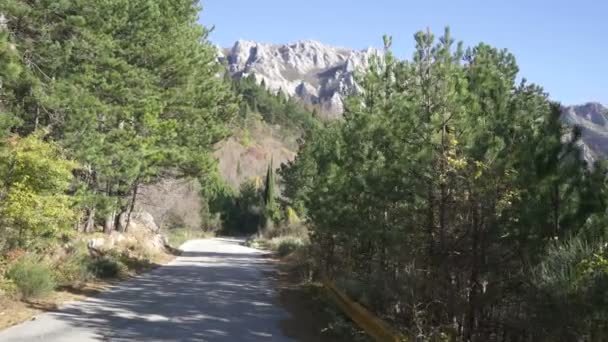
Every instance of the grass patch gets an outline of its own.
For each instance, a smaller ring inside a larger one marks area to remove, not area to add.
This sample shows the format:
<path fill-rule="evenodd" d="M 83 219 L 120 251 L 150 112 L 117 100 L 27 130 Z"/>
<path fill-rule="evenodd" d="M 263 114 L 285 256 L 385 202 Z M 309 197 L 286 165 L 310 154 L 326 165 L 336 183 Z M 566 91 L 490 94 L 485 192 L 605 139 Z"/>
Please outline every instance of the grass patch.
<path fill-rule="evenodd" d="M 306 248 L 308 246 L 309 242 L 307 238 L 300 237 L 296 236 L 288 236 L 278 236 L 271 238 L 257 237 L 249 240 L 245 243 L 251 247 L 260 249 L 269 250 L 276 253 L 279 257 L 285 257 L 295 252 L 300 249 Z"/>

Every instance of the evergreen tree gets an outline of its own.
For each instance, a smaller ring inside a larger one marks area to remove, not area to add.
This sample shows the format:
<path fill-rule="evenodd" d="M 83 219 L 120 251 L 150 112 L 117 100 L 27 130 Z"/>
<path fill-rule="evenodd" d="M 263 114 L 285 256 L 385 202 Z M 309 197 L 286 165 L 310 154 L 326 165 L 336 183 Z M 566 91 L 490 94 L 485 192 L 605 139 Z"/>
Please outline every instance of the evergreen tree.
<path fill-rule="evenodd" d="M 26 67 L 17 84 L 10 88 L 6 107 L 22 121 L 12 129 L 25 136 L 40 127 L 50 127 L 52 138 L 60 142 L 83 167 L 83 181 L 88 189 L 89 205 L 98 206 L 105 215 L 108 230 L 113 229 L 119 213 L 130 211 L 137 196 L 139 185 L 153 181 L 171 168 L 177 176 L 199 176 L 203 185 L 216 166 L 211 154 L 212 146 L 228 133 L 226 124 L 238 109 L 228 86 L 215 76 L 222 68 L 216 61 L 215 50 L 207 41 L 208 30 L 197 24 L 199 7 L 192 1 L 115 0 L 98 3 L 92 11 L 89 3 L 78 1 L 43 1 L 27 3 L 11 0 L 0 5 L 0 12 L 6 13 L 8 30 Z"/>
<path fill-rule="evenodd" d="M 566 241 L 574 236 L 594 246 L 601 246 L 601 217 L 605 217 L 604 182 L 605 169 L 601 164 L 590 169 L 583 160 L 578 145 L 579 131 L 568 132 L 559 121 L 560 106 L 551 103 L 540 87 L 516 81 L 518 70 L 513 54 L 482 44 L 465 50 L 447 31 L 437 41 L 430 31 L 415 34 L 416 50 L 412 61 L 396 61 L 390 50 L 391 38 L 385 38 L 385 56 L 372 58 L 368 71 L 358 79 L 362 92 L 347 98 L 344 120 L 304 138 L 295 161 L 283 166 L 284 193 L 291 206 L 307 214 L 317 258 L 328 275 L 351 280 L 359 284 L 372 309 L 418 330 L 416 338 L 485 341 L 501 335 L 504 341 L 531 338 L 538 340 L 569 340 L 564 330 L 552 330 L 541 320 L 531 327 L 530 320 L 543 315 L 545 303 L 536 301 L 550 291 L 553 304 L 564 298 L 550 280 L 560 270 L 546 258 L 555 241 Z M 577 305 L 562 305 L 561 327 L 578 327 L 575 336 L 595 334 L 602 329 L 595 317 L 604 312 L 578 305 L 585 297 L 601 292 L 602 267 L 603 259 L 558 246 L 553 253 L 578 253 L 563 267 L 592 269 L 594 276 L 583 280 L 594 290 L 582 293 L 570 292 Z M 534 278 L 539 269 L 552 270 L 543 277 Z M 581 314 L 576 318 L 565 313 L 571 308 Z M 527 280 L 538 279 L 538 287 Z"/>
<path fill-rule="evenodd" d="M 274 173 L 273 158 L 271 158 L 267 171 L 264 186 L 263 200 L 264 208 L 264 214 L 265 219 L 264 228 L 269 228 L 272 222 L 278 222 L 280 219 L 280 212 L 277 201 L 276 196 L 276 192 L 275 188 L 276 184 Z"/>

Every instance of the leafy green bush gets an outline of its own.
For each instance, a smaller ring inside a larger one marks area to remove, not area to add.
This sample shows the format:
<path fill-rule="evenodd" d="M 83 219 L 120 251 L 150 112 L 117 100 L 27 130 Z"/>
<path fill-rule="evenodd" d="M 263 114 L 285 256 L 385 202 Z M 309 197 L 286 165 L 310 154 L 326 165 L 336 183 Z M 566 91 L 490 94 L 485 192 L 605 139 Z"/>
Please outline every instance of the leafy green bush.
<path fill-rule="evenodd" d="M 279 256 L 283 257 L 288 255 L 292 253 L 298 249 L 304 246 L 303 242 L 301 240 L 297 239 L 283 239 L 278 242 L 278 243 L 276 250 Z"/>
<path fill-rule="evenodd" d="M 21 295 L 24 299 L 42 297 L 53 291 L 56 285 L 53 273 L 47 265 L 29 257 L 24 257 L 20 259 L 10 267 L 7 273 L 7 278 L 13 281 Z"/>
<path fill-rule="evenodd" d="M 73 285 L 89 281 L 95 276 L 91 270 L 91 263 L 92 261 L 89 255 L 85 252 L 77 251 L 66 258 L 56 267 L 55 271 L 57 282 L 62 285 Z"/>
<path fill-rule="evenodd" d="M 90 263 L 89 268 L 90 272 L 99 278 L 105 279 L 112 278 L 120 278 L 126 276 L 128 272 L 128 269 L 126 265 L 120 261 L 111 257 L 112 256 L 107 256 L 96 260 Z"/>
<path fill-rule="evenodd" d="M 0 149 L 0 177 L 8 181 L 0 208 L 2 214 L 4 233 L 3 237 L 5 248 L 20 247 L 26 249 L 43 246 L 61 237 L 72 233 L 72 225 L 76 215 L 72 207 L 74 199 L 65 194 L 72 181 L 72 169 L 76 168 L 76 163 L 65 158 L 62 151 L 58 145 L 44 140 L 44 131 L 38 131 L 24 138 L 12 137 L 8 140 L 7 148 Z M 2 141 L 0 145 L 6 143 Z"/>

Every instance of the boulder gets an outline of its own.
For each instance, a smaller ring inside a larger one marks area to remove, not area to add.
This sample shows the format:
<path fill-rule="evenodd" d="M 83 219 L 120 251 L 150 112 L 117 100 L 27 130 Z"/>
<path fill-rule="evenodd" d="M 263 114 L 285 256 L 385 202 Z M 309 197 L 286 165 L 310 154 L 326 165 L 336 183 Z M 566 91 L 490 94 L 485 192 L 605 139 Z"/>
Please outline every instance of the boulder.
<path fill-rule="evenodd" d="M 150 213 L 143 211 L 139 212 L 133 212 L 130 219 L 129 223 L 129 227 L 127 227 L 126 231 L 146 229 L 153 233 L 158 233 L 160 230 L 153 217 Z M 119 220 L 119 231 L 125 231 L 124 228 L 127 224 L 127 220 L 128 214 L 125 212 L 120 215 Z"/>

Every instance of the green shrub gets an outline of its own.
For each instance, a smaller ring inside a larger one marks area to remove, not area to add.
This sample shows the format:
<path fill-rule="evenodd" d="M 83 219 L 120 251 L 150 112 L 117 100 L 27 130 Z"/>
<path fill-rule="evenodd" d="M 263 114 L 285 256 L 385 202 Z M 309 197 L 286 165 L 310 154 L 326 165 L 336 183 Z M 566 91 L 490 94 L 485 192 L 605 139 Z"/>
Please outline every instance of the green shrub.
<path fill-rule="evenodd" d="M 297 250 L 299 248 L 303 246 L 303 245 L 302 241 L 295 239 L 286 239 L 280 241 L 277 247 L 277 251 L 278 255 L 282 257 L 290 254 Z"/>
<path fill-rule="evenodd" d="M 13 281 L 21 295 L 24 299 L 42 297 L 53 291 L 56 285 L 53 273 L 49 267 L 39 261 L 29 257 L 24 257 L 20 259 L 10 267 L 7 273 L 7 278 Z"/>
<path fill-rule="evenodd" d="M 90 263 L 89 267 L 89 271 L 98 278 L 106 279 L 109 278 L 118 278 L 126 276 L 128 272 L 128 268 L 121 261 L 113 259 L 110 255 L 110 257 L 107 256 L 96 260 Z"/>
<path fill-rule="evenodd" d="M 56 263 L 54 269 L 56 282 L 61 285 L 74 285 L 90 281 L 94 276 L 89 268 L 92 260 L 85 242 L 83 241 L 78 241 L 68 247 L 66 251 L 67 255 Z"/>
<path fill-rule="evenodd" d="M 57 282 L 62 285 L 72 285 L 89 281 L 95 276 L 91 271 L 91 259 L 86 255 L 74 255 L 76 256 L 71 256 L 58 265 L 55 271 Z"/>
<path fill-rule="evenodd" d="M 308 241 L 302 238 L 294 236 L 279 236 L 271 239 L 267 240 L 266 244 L 270 250 L 274 251 L 281 257 L 287 256 L 300 249 L 304 247 L 308 244 Z"/>

